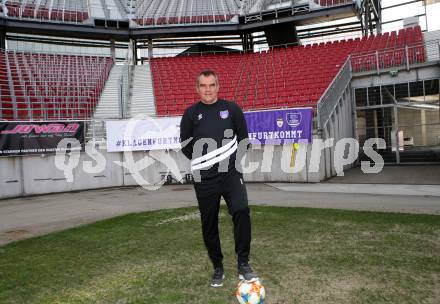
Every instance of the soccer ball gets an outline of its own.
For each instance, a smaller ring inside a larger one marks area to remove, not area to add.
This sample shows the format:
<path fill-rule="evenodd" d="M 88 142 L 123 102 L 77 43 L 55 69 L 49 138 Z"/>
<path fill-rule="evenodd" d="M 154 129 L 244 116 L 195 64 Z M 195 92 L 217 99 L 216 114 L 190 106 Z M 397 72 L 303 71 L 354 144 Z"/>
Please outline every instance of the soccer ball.
<path fill-rule="evenodd" d="M 237 286 L 236 295 L 237 299 L 240 304 L 264 304 L 265 296 L 265 289 L 259 280 L 252 282 L 240 281 Z"/>

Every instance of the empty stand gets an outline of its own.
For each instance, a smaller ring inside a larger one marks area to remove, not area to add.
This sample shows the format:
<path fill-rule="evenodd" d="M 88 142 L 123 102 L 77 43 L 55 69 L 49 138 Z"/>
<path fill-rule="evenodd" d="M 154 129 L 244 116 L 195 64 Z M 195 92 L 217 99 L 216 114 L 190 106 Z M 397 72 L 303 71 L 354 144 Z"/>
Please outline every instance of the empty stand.
<path fill-rule="evenodd" d="M 0 98 L 1 102 L 0 119 L 13 120 L 72 119 L 79 119 L 90 118 L 97 103 L 107 77 L 113 63 L 112 59 L 108 57 L 66 55 L 34 53 L 24 53 L 8 51 L 0 51 L 0 83 L 1 93 Z"/>
<path fill-rule="evenodd" d="M 351 58 L 352 68 L 353 72 L 360 72 L 400 66 L 406 64 L 420 63 L 425 61 L 425 50 L 420 25 L 413 28 L 400 29 L 398 33 L 394 31 L 390 33 L 386 33 L 381 35 L 374 35 L 362 38 L 359 42 Z"/>
<path fill-rule="evenodd" d="M 212 69 L 218 73 L 220 80 L 220 88 L 219 97 L 235 101 L 245 110 L 286 107 L 310 106 L 314 108 L 324 92 L 336 75 L 349 55 L 353 53 L 352 65 L 353 71 L 376 69 L 376 50 L 380 50 L 380 61 L 387 66 L 400 65 L 404 58 L 402 51 L 405 46 L 409 46 L 410 63 L 424 61 L 424 51 L 422 35 L 420 27 L 402 30 L 398 34 L 394 32 L 381 35 L 331 42 L 302 46 L 295 46 L 284 48 L 279 48 L 259 53 L 241 53 L 165 58 L 155 58 L 151 60 L 151 66 L 157 111 L 158 115 L 175 115 L 182 114 L 184 109 L 190 104 L 198 100 L 198 96 L 195 91 L 195 78 L 202 69 Z"/>
<path fill-rule="evenodd" d="M 163 58 L 153 59 L 151 63 L 158 115 L 172 115 L 181 114 L 189 104 L 199 99 L 195 91 L 195 78 L 200 71 L 207 68 L 215 70 L 218 74 L 220 79 L 220 88 L 219 97 L 235 101 L 245 110 L 291 106 L 315 106 L 320 97 L 335 76 L 350 53 L 354 49 L 354 45 L 346 42 L 336 42 L 320 46 L 292 47 L 276 49 L 267 52 L 243 54 L 232 54 Z"/>
<path fill-rule="evenodd" d="M 5 2 L 8 9 L 8 16 L 13 18 L 56 21 L 61 22 L 71 22 L 80 23 L 92 17 L 111 19 L 133 19 L 139 26 L 150 26 L 180 24 L 200 24 L 229 22 L 240 13 L 250 13 L 247 9 L 256 8 L 255 3 L 262 3 L 257 1 L 225 0 L 216 1 L 194 0 L 140 0 L 134 1 L 124 0 L 9 0 Z M 340 5 L 352 4 L 352 0 L 314 0 L 316 7 L 322 6 L 323 8 Z M 291 6 L 290 1 L 272 0 L 265 3 L 267 7 Z M 308 3 L 308 0 L 303 0 L 298 3 Z"/>
<path fill-rule="evenodd" d="M 11 17 L 25 19 L 50 20 L 64 22 L 72 22 L 79 23 L 89 18 L 89 8 L 87 0 L 39 0 L 41 1 L 33 0 L 11 0 L 6 2 L 6 6 L 8 9 L 8 16 Z"/>
<path fill-rule="evenodd" d="M 142 26 L 160 25 L 173 24 L 186 24 L 209 23 L 228 22 L 238 13 L 240 5 L 240 1 L 236 0 L 207 1 L 201 0 L 172 0 L 168 1 L 152 0 L 138 1 L 137 17 L 136 22 Z"/>
<path fill-rule="evenodd" d="M 315 3 L 325 7 L 341 5 L 350 4 L 354 3 L 353 2 L 353 0 L 314 0 Z"/>

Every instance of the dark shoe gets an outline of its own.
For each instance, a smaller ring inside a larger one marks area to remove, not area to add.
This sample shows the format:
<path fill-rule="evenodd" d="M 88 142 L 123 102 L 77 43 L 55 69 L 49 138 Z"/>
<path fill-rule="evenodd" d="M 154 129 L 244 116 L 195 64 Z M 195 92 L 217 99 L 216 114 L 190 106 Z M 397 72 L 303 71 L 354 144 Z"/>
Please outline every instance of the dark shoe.
<path fill-rule="evenodd" d="M 225 277 L 224 274 L 224 269 L 219 267 L 214 269 L 214 273 L 212 277 L 211 284 L 209 284 L 213 287 L 219 287 L 223 286 L 223 281 Z"/>
<path fill-rule="evenodd" d="M 249 282 L 253 282 L 258 280 L 258 276 L 257 276 L 249 265 L 250 264 L 245 263 L 238 265 L 239 280 L 243 280 Z"/>

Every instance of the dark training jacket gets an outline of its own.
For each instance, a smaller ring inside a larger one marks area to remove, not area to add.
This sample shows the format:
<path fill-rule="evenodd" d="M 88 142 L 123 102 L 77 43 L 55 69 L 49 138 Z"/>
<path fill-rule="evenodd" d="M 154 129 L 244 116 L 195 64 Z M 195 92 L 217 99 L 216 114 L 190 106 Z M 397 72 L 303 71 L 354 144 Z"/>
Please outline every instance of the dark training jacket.
<path fill-rule="evenodd" d="M 189 143 L 182 147 L 182 151 L 185 156 L 192 161 L 192 171 L 200 170 L 202 181 L 215 177 L 219 174 L 219 163 L 221 172 L 226 165 L 229 171 L 235 169 L 235 160 L 237 156 L 237 151 L 240 156 L 245 153 L 248 146 L 248 131 L 244 115 L 240 107 L 234 102 L 219 99 L 213 104 L 205 104 L 200 101 L 187 108 L 183 114 L 180 126 L 180 138 L 183 146 L 186 140 L 192 138 Z M 208 145 L 205 139 L 211 139 L 215 141 L 216 145 Z M 224 135 L 227 129 L 229 134 Z"/>

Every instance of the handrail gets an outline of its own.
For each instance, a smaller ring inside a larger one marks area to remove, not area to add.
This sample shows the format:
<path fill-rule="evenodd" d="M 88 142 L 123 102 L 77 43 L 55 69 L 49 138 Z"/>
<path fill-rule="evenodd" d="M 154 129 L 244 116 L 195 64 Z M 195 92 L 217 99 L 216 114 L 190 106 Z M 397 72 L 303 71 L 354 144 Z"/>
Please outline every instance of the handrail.
<path fill-rule="evenodd" d="M 100 58 L 98 59 L 105 58 L 111 58 L 110 54 L 106 55 L 102 54 L 92 54 L 86 53 L 80 54 L 76 52 L 72 52 L 60 50 L 48 51 L 41 51 L 37 50 L 33 51 L 24 50 L 2 49 L 0 49 L 0 52 L 5 52 L 3 53 L 10 52 L 21 53 L 27 55 L 27 54 L 41 56 L 53 56 L 48 59 L 56 59 L 52 57 L 60 56 L 58 57 L 65 56 L 70 56 L 87 57 Z"/>
<path fill-rule="evenodd" d="M 343 92 L 351 80 L 350 57 L 344 62 L 344 64 L 338 73 L 334 78 L 331 83 L 327 88 L 324 93 L 319 100 L 317 104 L 318 130 L 319 131 L 324 129 L 332 114 Z"/>
<path fill-rule="evenodd" d="M 440 61 L 440 40 L 435 40 L 423 44 L 422 42 L 397 48 L 391 48 L 355 53 L 350 56 L 351 60 L 352 72 L 355 73 L 370 72 L 379 74 L 382 70 L 386 69 L 402 67 L 409 69 L 410 66 L 426 62 Z"/>
<path fill-rule="evenodd" d="M 66 7 L 66 3 L 62 6 L 53 7 L 53 6 L 48 7 L 39 3 L 17 2 L 6 2 L 4 4 L 7 9 L 7 17 L 17 19 L 31 19 L 37 21 L 46 21 L 81 24 L 85 20 L 90 17 L 90 12 L 88 2 L 87 0 L 86 3 L 87 7 L 77 6 L 78 2 L 74 2 L 76 8 Z"/>

